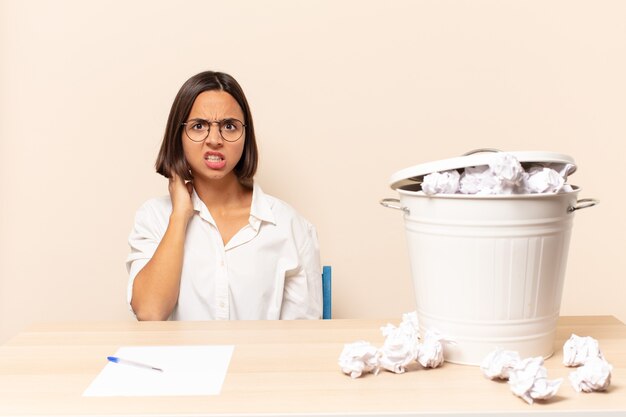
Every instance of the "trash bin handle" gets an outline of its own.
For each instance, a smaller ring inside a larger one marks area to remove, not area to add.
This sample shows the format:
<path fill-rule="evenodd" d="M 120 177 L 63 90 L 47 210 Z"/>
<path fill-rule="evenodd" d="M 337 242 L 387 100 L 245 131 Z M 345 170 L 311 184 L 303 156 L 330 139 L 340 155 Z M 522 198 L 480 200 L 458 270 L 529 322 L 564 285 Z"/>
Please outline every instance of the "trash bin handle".
<path fill-rule="evenodd" d="M 399 204 L 401 200 L 394 198 L 387 198 L 380 200 L 380 204 L 385 207 L 399 210 L 403 211 L 407 214 L 410 214 L 410 211 L 408 207 L 404 207 Z"/>
<path fill-rule="evenodd" d="M 463 156 L 467 156 L 478 153 L 485 152 L 493 152 L 497 153 L 498 152 L 503 152 L 499 149 L 493 148 L 479 148 L 467 152 L 461 155 Z"/>
<path fill-rule="evenodd" d="M 598 204 L 599 204 L 599 200 L 591 198 L 587 198 L 578 200 L 577 201 L 575 206 L 568 207 L 567 211 L 570 213 L 574 212 L 574 211 L 594 206 Z"/>

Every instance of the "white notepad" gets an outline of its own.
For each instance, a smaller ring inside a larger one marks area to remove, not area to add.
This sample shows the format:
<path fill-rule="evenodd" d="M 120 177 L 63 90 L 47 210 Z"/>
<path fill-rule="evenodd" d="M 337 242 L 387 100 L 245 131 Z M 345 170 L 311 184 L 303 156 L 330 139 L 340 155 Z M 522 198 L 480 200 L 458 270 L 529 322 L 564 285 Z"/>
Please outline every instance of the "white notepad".
<path fill-rule="evenodd" d="M 196 346 L 140 346 L 122 347 L 116 351 L 114 356 L 121 358 L 146 364 L 163 369 L 163 372 L 116 363 L 109 362 L 83 393 L 83 396 L 184 396 L 219 395 L 228 369 L 234 346 L 230 345 L 198 345 Z"/>

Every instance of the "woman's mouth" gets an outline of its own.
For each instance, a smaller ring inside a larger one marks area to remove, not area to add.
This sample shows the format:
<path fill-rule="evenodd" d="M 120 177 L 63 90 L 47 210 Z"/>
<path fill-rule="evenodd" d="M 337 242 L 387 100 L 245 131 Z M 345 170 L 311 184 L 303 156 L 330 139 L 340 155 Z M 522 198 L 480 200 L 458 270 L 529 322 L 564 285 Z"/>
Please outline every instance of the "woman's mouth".
<path fill-rule="evenodd" d="M 204 156 L 205 163 L 208 168 L 213 169 L 222 169 L 226 165 L 226 161 L 224 157 L 221 153 L 215 152 L 207 152 Z"/>

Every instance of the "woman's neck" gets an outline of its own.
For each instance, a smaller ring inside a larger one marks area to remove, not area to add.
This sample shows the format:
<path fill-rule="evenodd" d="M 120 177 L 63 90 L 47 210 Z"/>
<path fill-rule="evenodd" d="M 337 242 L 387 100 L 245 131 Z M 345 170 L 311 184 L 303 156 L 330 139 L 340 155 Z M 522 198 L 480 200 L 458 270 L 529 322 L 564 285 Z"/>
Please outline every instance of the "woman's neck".
<path fill-rule="evenodd" d="M 234 174 L 218 180 L 210 180 L 194 179 L 193 184 L 198 195 L 208 208 L 217 207 L 240 206 L 248 201 L 251 190 L 240 183 Z"/>

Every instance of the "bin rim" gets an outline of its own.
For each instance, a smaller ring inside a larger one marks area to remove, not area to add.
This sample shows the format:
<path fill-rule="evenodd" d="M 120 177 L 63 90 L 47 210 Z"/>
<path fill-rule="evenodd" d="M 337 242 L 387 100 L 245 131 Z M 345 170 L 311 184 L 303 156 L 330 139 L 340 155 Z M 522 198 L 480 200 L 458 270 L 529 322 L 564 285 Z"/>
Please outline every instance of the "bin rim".
<path fill-rule="evenodd" d="M 566 191 L 560 191 L 557 193 L 538 193 L 516 194 L 444 194 L 426 195 L 421 189 L 420 185 L 414 183 L 395 189 L 399 194 L 412 197 L 419 197 L 431 199 L 447 199 L 470 200 L 503 200 L 510 199 L 514 200 L 533 199 L 541 198 L 542 199 L 554 198 L 554 196 L 574 195 L 579 193 L 582 189 L 578 186 L 571 184 L 572 190 Z M 407 189 L 410 187 L 414 187 L 419 188 L 416 190 Z"/>
<path fill-rule="evenodd" d="M 463 156 L 429 162 L 416 165 L 398 171 L 391 176 L 389 182 L 391 189 L 398 190 L 410 184 L 421 183 L 423 176 L 436 172 L 441 172 L 456 169 L 487 165 L 493 160 L 493 152 L 481 152 Z M 572 165 L 566 175 L 572 175 L 576 170 L 575 161 L 571 156 L 559 153 L 542 151 L 513 151 L 505 153 L 512 155 L 521 163 L 555 164 Z"/>

